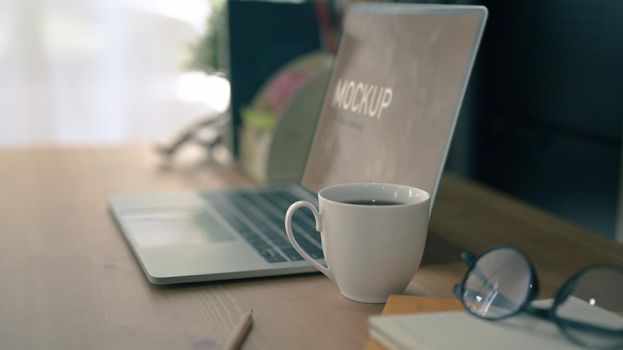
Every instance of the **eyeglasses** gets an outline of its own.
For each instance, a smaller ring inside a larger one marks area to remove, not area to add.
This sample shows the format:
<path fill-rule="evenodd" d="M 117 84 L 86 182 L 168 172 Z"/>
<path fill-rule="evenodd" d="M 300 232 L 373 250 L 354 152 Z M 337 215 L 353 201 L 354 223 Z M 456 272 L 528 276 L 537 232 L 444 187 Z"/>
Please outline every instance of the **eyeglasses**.
<path fill-rule="evenodd" d="M 566 337 L 577 344 L 596 349 L 623 349 L 623 268 L 606 265 L 593 265 L 582 269 L 571 276 L 556 293 L 550 308 L 540 308 L 531 304 L 538 294 L 539 286 L 535 269 L 526 255 L 515 247 L 503 245 L 490 248 L 477 257 L 469 253 L 461 254 L 462 260 L 468 264 L 469 268 L 461 282 L 454 287 L 454 292 L 460 299 L 468 312 L 480 318 L 488 320 L 499 320 L 525 312 L 545 320 L 555 322 Z"/>

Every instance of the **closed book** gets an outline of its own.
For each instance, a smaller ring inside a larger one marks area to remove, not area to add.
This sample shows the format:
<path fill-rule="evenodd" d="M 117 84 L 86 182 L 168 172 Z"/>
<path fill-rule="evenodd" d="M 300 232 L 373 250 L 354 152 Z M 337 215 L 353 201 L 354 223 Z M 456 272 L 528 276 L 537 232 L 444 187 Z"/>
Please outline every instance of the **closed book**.
<path fill-rule="evenodd" d="M 420 312 L 407 314 L 372 316 L 369 320 L 369 329 L 370 337 L 378 342 L 386 349 L 412 349 L 425 350 L 458 349 L 466 350 L 475 349 L 481 350 L 496 349 L 512 350 L 535 349 L 564 350 L 581 348 L 565 337 L 554 322 L 532 316 L 524 313 L 499 321 L 489 321 L 479 318 L 464 311 L 445 311 L 441 312 Z M 607 325 L 619 324 L 623 320 L 618 315 L 570 296 L 565 311 L 565 318 L 588 321 L 592 324 L 600 324 L 605 321 Z M 533 305 L 542 308 L 549 308 L 552 299 L 535 301 Z"/>
<path fill-rule="evenodd" d="M 443 298 L 403 295 L 391 295 L 388 299 L 381 315 L 392 315 L 409 313 L 428 312 L 458 310 L 462 310 L 462 305 L 458 299 L 454 298 Z M 371 338 L 366 345 L 366 350 L 383 350 L 384 348 L 379 342 Z"/>

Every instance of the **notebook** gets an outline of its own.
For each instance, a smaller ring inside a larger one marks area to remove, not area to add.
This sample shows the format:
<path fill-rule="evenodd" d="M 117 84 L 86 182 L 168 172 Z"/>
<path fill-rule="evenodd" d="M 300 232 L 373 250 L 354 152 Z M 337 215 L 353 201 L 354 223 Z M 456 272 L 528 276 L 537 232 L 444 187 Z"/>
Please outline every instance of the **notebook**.
<path fill-rule="evenodd" d="M 391 295 L 387 300 L 386 304 L 381 315 L 390 315 L 410 313 L 443 311 L 462 310 L 463 306 L 459 300 L 455 298 L 444 298 L 404 295 Z M 371 338 L 366 345 L 366 350 L 381 350 L 385 349 L 379 342 Z"/>
<path fill-rule="evenodd" d="M 369 329 L 370 337 L 380 343 L 387 349 L 411 349 L 426 350 L 445 349 L 480 350 L 497 349 L 512 350 L 535 349 L 561 350 L 578 349 L 582 348 L 568 340 L 559 330 L 555 323 L 540 319 L 526 314 L 522 314 L 500 321 L 493 322 L 479 319 L 463 310 L 423 313 L 416 313 L 387 316 L 374 316 L 369 319 Z M 535 306 L 546 308 L 551 305 L 552 299 L 533 302 Z M 571 312 L 586 314 L 587 307 L 585 302 L 583 307 L 574 308 Z"/>

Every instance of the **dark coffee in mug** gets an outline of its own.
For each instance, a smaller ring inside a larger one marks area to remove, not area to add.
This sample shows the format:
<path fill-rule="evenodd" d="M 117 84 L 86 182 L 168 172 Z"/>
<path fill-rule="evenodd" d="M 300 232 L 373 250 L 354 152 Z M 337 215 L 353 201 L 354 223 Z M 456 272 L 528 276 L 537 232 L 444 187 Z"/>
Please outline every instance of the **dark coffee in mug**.
<path fill-rule="evenodd" d="M 387 206 L 400 205 L 404 205 L 405 203 L 397 201 L 381 200 L 375 200 L 371 199 L 373 200 L 361 200 L 343 201 L 343 203 L 348 204 L 358 205 L 373 206 Z"/>

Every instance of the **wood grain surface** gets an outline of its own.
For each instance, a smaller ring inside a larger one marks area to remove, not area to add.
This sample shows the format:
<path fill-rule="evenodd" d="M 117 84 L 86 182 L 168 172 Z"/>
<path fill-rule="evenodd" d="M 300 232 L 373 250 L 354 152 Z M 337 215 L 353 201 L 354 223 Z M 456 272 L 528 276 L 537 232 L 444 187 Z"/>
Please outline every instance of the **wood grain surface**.
<path fill-rule="evenodd" d="M 107 211 L 108 194 L 214 188 L 252 184 L 233 167 L 213 164 L 187 165 L 163 170 L 149 148 L 142 146 L 62 149 L 42 148 L 0 150 L 0 349 L 218 349 L 242 315 L 252 307 L 254 311 L 254 325 L 244 345 L 244 349 L 361 349 L 367 340 L 367 317 L 381 312 L 382 306 L 357 303 L 341 297 L 336 287 L 320 274 L 159 287 L 148 283 Z M 460 279 L 466 268 L 458 260 L 462 250 L 478 252 L 495 243 L 512 243 L 526 251 L 537 267 L 545 296 L 551 295 L 570 273 L 589 263 L 606 262 L 623 265 L 623 246 L 556 218 L 482 186 L 453 175 L 444 175 L 434 211 L 423 263 L 406 292 L 410 294 L 450 297 L 452 285 Z"/>

